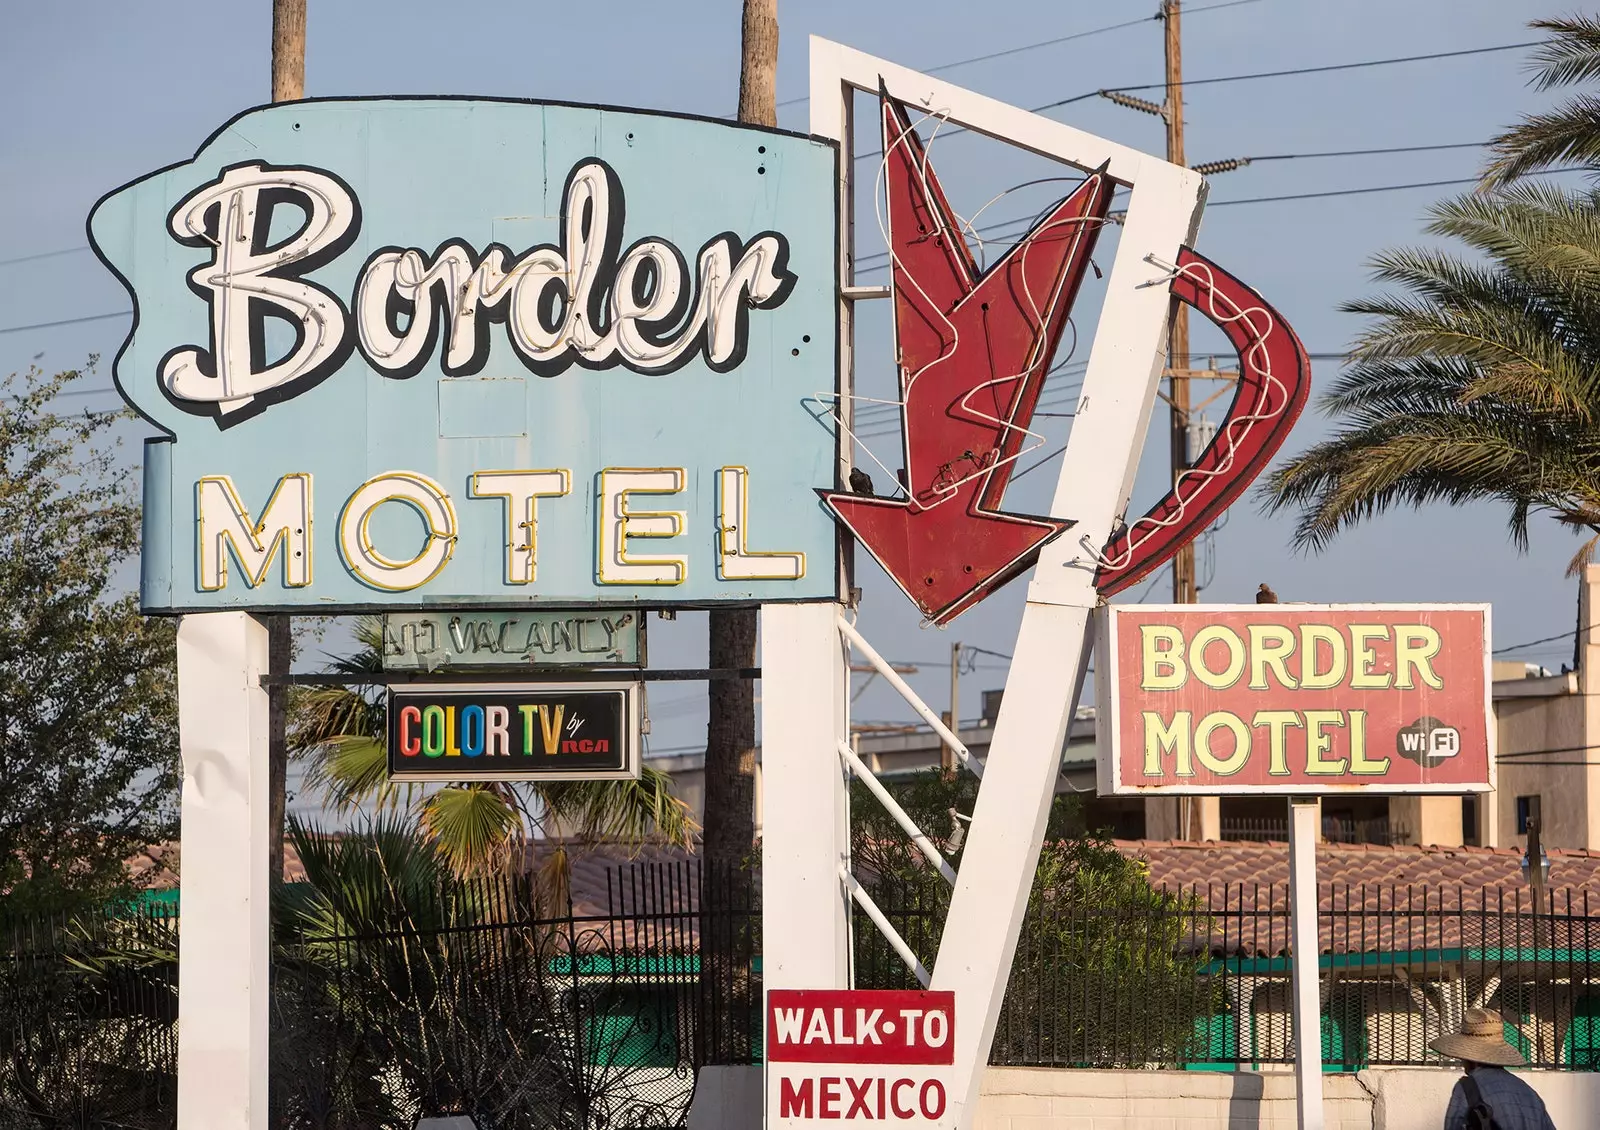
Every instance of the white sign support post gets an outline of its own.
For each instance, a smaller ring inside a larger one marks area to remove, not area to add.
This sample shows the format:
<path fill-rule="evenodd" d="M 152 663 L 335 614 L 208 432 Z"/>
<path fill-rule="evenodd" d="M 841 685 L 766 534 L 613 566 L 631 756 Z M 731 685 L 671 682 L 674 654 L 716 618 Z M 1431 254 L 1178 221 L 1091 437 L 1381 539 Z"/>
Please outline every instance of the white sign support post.
<path fill-rule="evenodd" d="M 1290 929 L 1293 1030 L 1294 1036 L 1298 1130 L 1324 1130 L 1319 980 L 1320 950 L 1317 915 L 1316 845 L 1320 836 L 1318 799 L 1298 796 L 1289 799 L 1290 875 Z"/>
<path fill-rule="evenodd" d="M 836 747 L 848 732 L 846 717 L 848 679 L 836 603 L 763 605 L 760 615 L 762 686 L 763 889 L 772 893 L 763 900 L 763 981 L 765 988 L 816 989 L 850 988 L 850 930 L 840 871 L 849 859 L 848 789 Z"/>
<path fill-rule="evenodd" d="M 243 611 L 184 615 L 178 628 L 179 725 L 183 772 L 181 809 L 183 908 L 179 983 L 178 1130 L 267 1130 L 270 948 L 268 695 L 259 680 L 268 668 L 268 632 L 264 625 Z"/>

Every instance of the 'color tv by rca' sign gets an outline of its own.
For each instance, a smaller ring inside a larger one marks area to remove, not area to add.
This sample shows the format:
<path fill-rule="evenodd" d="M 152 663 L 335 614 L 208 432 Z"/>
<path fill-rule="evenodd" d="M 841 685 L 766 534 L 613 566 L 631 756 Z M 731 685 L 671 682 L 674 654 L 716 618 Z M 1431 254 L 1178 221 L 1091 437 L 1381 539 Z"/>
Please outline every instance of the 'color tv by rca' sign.
<path fill-rule="evenodd" d="M 527 780 L 627 779 L 639 777 L 640 684 L 636 682 L 597 683 L 465 686 L 459 685 L 394 687 L 390 690 L 386 709 L 388 768 L 392 780 L 445 782 Z"/>
<path fill-rule="evenodd" d="M 1469 793 L 1493 788 L 1494 732 L 1490 703 L 1489 610 L 1487 605 L 1109 606 L 1100 610 L 1098 701 L 1101 793 L 1318 793 L 1359 790 L 1387 793 Z"/>

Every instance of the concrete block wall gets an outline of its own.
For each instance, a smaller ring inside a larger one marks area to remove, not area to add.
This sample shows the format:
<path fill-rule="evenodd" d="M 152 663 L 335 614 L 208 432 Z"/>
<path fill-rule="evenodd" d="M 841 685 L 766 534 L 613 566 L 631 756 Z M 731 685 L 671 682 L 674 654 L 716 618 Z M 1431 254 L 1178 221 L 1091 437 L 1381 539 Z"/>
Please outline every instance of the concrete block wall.
<path fill-rule="evenodd" d="M 1293 1074 L 1285 1070 L 1260 1072 L 1110 1071 L 1012 1068 L 992 1068 L 986 1073 L 974 1130 L 1294 1130 L 1297 1124 Z M 1445 1068 L 1393 1068 L 1324 1076 L 1324 1109 L 1326 1130 L 1437 1130 L 1460 1072 Z M 758 1130 L 762 1121 L 760 1067 L 722 1067 L 703 1069 L 689 1115 L 688 1130 Z M 1533 1071 L 1521 1073 L 1543 1097 L 1556 1126 L 1566 1129 L 1600 1126 L 1600 1073 Z"/>
<path fill-rule="evenodd" d="M 1141 1071 L 1079 1071 L 1055 1069 L 992 1068 L 986 1073 L 975 1130 L 1233 1130 L 1236 1126 L 1258 1130 L 1295 1130 L 1297 1122 L 1293 1074 L 1286 1071 L 1250 1073 Z M 1325 1130 L 1373 1130 L 1373 1099 L 1352 1076 L 1330 1076 L 1325 1079 Z"/>

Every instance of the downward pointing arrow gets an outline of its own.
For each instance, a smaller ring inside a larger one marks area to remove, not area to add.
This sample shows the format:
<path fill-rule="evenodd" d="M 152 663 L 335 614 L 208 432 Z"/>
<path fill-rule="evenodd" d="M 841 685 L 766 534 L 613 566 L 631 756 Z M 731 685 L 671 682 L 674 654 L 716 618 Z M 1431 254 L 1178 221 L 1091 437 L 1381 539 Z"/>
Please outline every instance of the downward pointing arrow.
<path fill-rule="evenodd" d="M 945 624 L 1032 564 L 1042 546 L 1075 523 L 1069 520 L 1002 513 L 998 509 L 1034 413 L 1050 359 L 1056 350 L 1110 203 L 1113 185 L 1103 171 L 1092 174 L 987 271 L 980 272 L 902 105 L 882 95 L 885 166 L 895 325 L 905 441 L 904 499 L 880 499 L 839 492 L 820 492 L 827 505 L 934 624 Z"/>

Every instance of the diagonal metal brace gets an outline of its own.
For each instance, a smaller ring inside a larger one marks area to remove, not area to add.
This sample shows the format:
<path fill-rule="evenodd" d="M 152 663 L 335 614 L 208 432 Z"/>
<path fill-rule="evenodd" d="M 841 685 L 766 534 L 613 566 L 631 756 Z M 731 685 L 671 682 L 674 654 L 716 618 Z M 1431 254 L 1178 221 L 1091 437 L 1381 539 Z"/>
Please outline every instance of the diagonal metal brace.
<path fill-rule="evenodd" d="M 868 916 L 916 977 L 923 988 L 927 988 L 931 981 L 931 974 L 879 908 L 871 897 L 845 866 L 841 864 L 839 871 L 840 877 L 854 900 Z"/>
<path fill-rule="evenodd" d="M 958 761 L 981 780 L 983 775 L 983 766 L 935 712 L 930 709 L 917 694 L 881 655 L 872 647 L 855 627 L 841 615 L 838 620 L 839 630 L 849 644 L 853 647 L 884 677 L 943 742 L 953 750 Z"/>
<path fill-rule="evenodd" d="M 839 754 L 846 764 L 862 781 L 906 833 L 921 852 L 953 888 L 957 877 L 956 872 L 944 858 L 938 849 L 885 788 L 875 775 L 848 744 L 841 741 L 838 745 Z"/>

